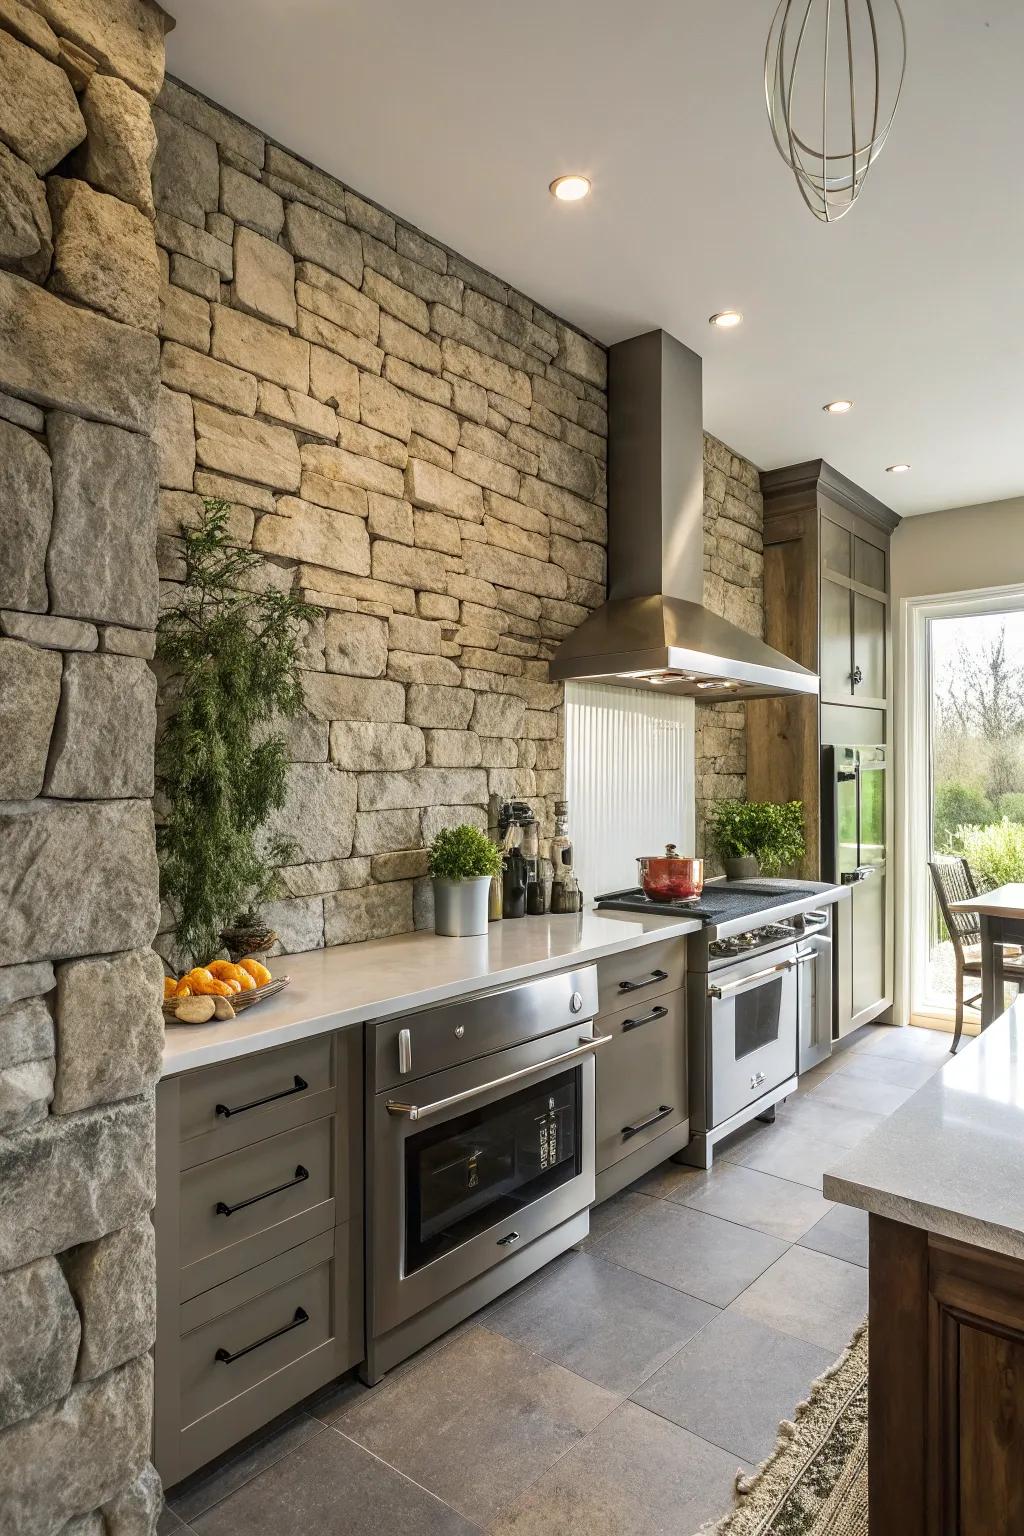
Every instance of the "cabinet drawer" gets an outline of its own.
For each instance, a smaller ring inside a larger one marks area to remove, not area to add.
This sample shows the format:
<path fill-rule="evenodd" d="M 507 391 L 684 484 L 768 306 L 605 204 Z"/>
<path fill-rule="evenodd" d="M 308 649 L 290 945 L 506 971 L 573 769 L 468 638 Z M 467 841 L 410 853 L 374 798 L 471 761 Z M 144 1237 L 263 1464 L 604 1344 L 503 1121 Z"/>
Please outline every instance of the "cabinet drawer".
<path fill-rule="evenodd" d="M 180 1128 L 184 1166 L 214 1158 L 288 1128 L 317 1118 L 332 1110 L 336 1053 L 344 1072 L 348 1053 L 335 1051 L 332 1035 L 322 1035 L 183 1075 L 180 1090 Z"/>
<path fill-rule="evenodd" d="M 602 1015 L 621 1008 L 633 1000 L 641 1001 L 678 989 L 683 985 L 686 959 L 686 939 L 678 938 L 603 958 L 597 961 L 599 993 L 599 1010 Z"/>
<path fill-rule="evenodd" d="M 596 1054 L 597 1127 L 596 1166 L 598 1173 L 685 1120 L 688 1115 L 685 1018 L 682 990 L 654 996 L 638 995 L 629 1007 L 600 1017 L 599 1030 L 613 1041 Z"/>
<path fill-rule="evenodd" d="M 334 1117 L 325 1117 L 185 1171 L 181 1178 L 179 1229 L 183 1300 L 334 1225 L 337 1189 Z"/>

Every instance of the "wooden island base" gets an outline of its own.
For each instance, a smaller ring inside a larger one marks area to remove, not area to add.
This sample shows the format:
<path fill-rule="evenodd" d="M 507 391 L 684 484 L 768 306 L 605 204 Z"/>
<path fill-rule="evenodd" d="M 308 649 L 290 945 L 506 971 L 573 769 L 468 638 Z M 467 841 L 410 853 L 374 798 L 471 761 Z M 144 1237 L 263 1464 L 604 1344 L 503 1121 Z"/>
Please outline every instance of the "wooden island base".
<path fill-rule="evenodd" d="M 1024 1263 L 872 1214 L 870 1218 L 870 1291 L 869 1468 L 871 1536 L 1024 1536 Z"/>

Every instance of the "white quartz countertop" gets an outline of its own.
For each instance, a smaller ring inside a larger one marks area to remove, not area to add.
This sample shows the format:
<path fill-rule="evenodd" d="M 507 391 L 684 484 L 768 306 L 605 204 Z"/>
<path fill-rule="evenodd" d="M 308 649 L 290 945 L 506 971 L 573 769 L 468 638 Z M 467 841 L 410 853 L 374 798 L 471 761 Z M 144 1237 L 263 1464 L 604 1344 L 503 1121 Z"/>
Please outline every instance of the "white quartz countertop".
<path fill-rule="evenodd" d="M 273 999 L 240 1013 L 234 1020 L 196 1026 L 168 1025 L 162 1066 L 165 1078 L 324 1032 L 402 1014 L 456 997 L 590 962 L 605 956 L 700 930 L 702 924 L 696 919 L 588 911 L 579 914 L 504 920 L 491 924 L 485 937 L 455 939 L 422 932 L 274 958 L 270 965 L 275 976 L 290 975 L 292 984 Z"/>
<path fill-rule="evenodd" d="M 963 1043 L 956 1057 L 824 1176 L 824 1193 L 828 1198 L 959 1241 L 1024 1260 L 1024 999 L 1019 1000 L 976 1039 Z"/>

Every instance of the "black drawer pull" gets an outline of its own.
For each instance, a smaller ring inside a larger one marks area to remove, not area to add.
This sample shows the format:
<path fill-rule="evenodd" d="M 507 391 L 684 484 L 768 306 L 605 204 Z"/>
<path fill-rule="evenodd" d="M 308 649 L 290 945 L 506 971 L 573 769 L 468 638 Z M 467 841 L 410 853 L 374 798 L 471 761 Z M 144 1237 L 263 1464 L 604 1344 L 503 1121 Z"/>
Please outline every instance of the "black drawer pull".
<path fill-rule="evenodd" d="M 246 1112 L 262 1106 L 307 1090 L 309 1085 L 303 1078 L 296 1074 L 293 1087 L 246 1104 L 232 1108 L 220 1103 L 215 1106 L 215 1115 L 226 1117 Z"/>
<path fill-rule="evenodd" d="M 229 1364 L 299 1327 L 309 1320 L 309 1315 L 300 1305 L 296 1310 L 292 1321 L 271 1333 L 232 1353 L 223 1347 L 217 1349 L 214 1357 L 217 1362 Z"/>
<path fill-rule="evenodd" d="M 668 973 L 662 969 L 656 969 L 647 977 L 634 980 L 624 980 L 619 982 L 619 991 L 629 993 L 668 979 Z"/>
<path fill-rule="evenodd" d="M 666 1006 L 657 1005 L 649 1013 L 643 1016 L 624 1020 L 621 1027 L 623 1033 L 655 1021 L 667 1015 L 669 1010 Z"/>
<path fill-rule="evenodd" d="M 271 1189 L 252 1196 L 233 1205 L 220 1201 L 216 1204 L 215 1211 L 218 1215 L 230 1216 L 236 1212 L 262 1200 L 294 1187 L 309 1178 L 309 1172 L 303 1165 L 297 1165 L 293 1179 Z"/>
<path fill-rule="evenodd" d="M 637 1124 L 624 1127 L 621 1133 L 623 1140 L 628 1140 L 648 1129 L 669 1115 L 673 1113 L 675 1107 L 662 1105 L 657 1112 L 645 1120 Z"/>

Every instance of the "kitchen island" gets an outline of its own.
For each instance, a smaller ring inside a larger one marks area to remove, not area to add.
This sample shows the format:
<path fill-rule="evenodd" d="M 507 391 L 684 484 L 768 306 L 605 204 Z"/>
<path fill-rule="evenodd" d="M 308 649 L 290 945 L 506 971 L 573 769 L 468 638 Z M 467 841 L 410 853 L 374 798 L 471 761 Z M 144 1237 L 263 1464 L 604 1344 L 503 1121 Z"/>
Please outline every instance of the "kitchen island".
<path fill-rule="evenodd" d="M 825 1197 L 870 1212 L 870 1525 L 872 1536 L 928 1536 L 952 1532 L 1015 1536 L 1024 1533 L 1024 1343 L 1024 1002 L 1018 1001 L 824 1177 Z"/>

